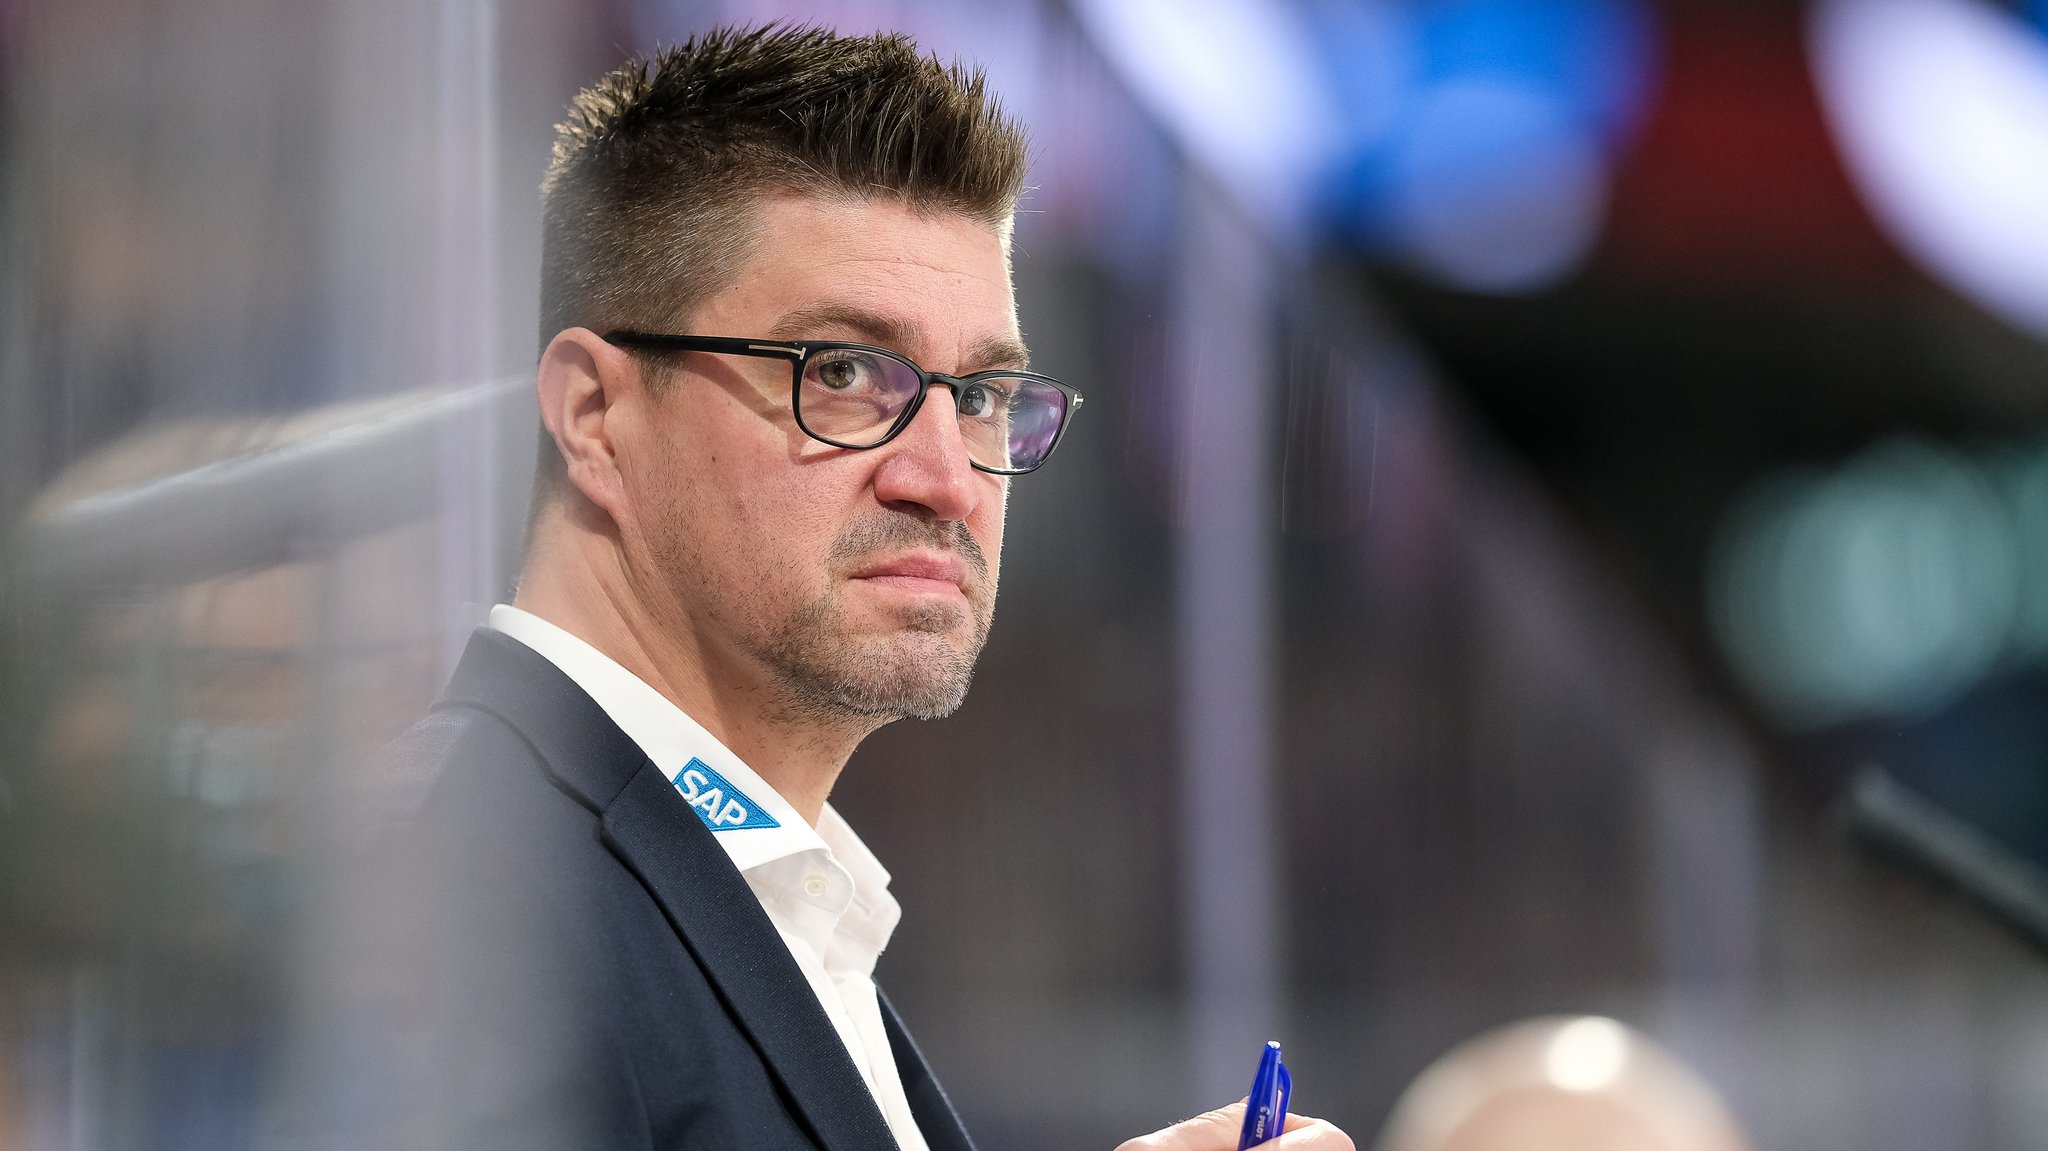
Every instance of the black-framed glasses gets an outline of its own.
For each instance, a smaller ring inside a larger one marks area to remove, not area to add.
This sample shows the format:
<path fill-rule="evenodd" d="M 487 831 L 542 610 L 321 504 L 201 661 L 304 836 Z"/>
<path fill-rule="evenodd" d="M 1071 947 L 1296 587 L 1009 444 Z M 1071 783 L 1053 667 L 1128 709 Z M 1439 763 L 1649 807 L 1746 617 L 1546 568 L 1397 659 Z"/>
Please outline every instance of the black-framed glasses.
<path fill-rule="evenodd" d="M 993 474 L 1016 475 L 1033 471 L 1052 454 L 1082 396 L 1072 388 L 1049 377 L 1029 372 L 994 370 L 956 377 L 926 371 L 898 353 L 865 344 L 830 341 L 783 341 L 650 333 L 619 329 L 602 337 L 617 346 L 653 351 L 692 351 L 786 360 L 792 365 L 792 409 L 799 427 L 813 439 L 841 448 L 864 449 L 882 446 L 911 424 L 933 383 L 950 388 L 971 466 Z"/>

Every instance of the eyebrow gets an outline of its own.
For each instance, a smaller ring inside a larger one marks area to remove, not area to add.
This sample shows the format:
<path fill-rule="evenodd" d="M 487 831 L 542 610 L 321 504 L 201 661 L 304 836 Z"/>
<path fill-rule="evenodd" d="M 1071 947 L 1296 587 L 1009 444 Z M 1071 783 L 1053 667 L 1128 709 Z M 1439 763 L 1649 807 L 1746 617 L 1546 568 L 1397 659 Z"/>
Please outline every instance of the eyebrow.
<path fill-rule="evenodd" d="M 784 315 L 768 334 L 770 338 L 784 340 L 812 339 L 820 329 L 838 329 L 852 332 L 862 341 L 899 352 L 918 343 L 916 328 L 903 320 L 850 305 L 831 302 L 823 302 L 796 309 Z M 1004 335 L 984 338 L 968 347 L 962 374 L 993 368 L 1027 369 L 1030 358 L 1028 350 L 1016 337 Z"/>

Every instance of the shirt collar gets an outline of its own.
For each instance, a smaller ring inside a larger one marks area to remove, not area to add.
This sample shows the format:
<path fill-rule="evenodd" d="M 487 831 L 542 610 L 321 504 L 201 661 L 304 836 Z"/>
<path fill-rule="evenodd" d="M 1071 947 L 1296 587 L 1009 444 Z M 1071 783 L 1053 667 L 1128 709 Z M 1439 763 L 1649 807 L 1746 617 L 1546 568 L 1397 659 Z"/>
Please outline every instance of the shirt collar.
<path fill-rule="evenodd" d="M 828 803 L 822 810 L 817 832 L 831 854 L 851 879 L 853 897 L 839 924 L 839 933 L 869 956 L 867 965 L 871 970 L 874 958 L 884 950 L 901 917 L 901 906 L 888 890 L 891 877 L 878 860 L 848 825 Z"/>

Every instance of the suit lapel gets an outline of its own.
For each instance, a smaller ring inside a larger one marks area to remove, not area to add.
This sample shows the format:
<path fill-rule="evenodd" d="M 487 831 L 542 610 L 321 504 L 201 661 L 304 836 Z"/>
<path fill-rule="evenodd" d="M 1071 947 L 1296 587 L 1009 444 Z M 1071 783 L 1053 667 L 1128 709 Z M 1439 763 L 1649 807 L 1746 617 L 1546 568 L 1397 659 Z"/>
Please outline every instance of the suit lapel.
<path fill-rule="evenodd" d="M 641 878 L 784 1086 L 821 1144 L 834 1149 L 895 1148 L 893 1136 L 837 1033 L 760 904 L 719 845 L 651 762 L 647 763 L 603 813 L 604 842 Z"/>
<path fill-rule="evenodd" d="M 916 1121 L 931 1151 L 976 1151 L 958 1116 L 888 998 L 876 987 L 884 1026 L 906 1095 Z"/>
<path fill-rule="evenodd" d="M 787 1093 L 820 1146 L 832 1151 L 896 1150 L 894 1138 L 839 1036 L 761 905 L 721 847 L 656 766 L 577 685 L 550 662 L 511 638 L 479 628 L 439 706 L 481 708 L 508 722 L 536 748 L 556 782 L 599 815 L 602 840 L 652 895 Z"/>

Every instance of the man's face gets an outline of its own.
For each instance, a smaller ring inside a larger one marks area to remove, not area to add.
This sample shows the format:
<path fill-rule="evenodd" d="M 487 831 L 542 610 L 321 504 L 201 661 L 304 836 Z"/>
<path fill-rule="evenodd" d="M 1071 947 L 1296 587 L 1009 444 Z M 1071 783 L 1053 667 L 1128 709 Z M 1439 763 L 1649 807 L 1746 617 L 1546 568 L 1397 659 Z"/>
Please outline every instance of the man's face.
<path fill-rule="evenodd" d="M 645 433 L 622 467 L 629 515 L 619 527 L 638 595 L 670 639 L 695 647 L 706 677 L 722 687 L 760 691 L 781 715 L 815 719 L 933 717 L 958 707 L 988 630 L 996 591 L 1007 480 L 970 468 L 949 390 L 939 386 L 897 438 L 869 451 L 834 448 L 804 436 L 790 410 L 790 367 L 784 361 L 701 354 L 676 357 L 668 384 L 647 401 Z M 762 203 L 752 255 L 729 287 L 707 299 L 683 330 L 695 335 L 856 341 L 891 348 L 929 370 L 951 375 L 1024 365 L 1004 244 L 991 226 L 954 214 L 923 215 L 891 201 L 773 196 Z"/>

